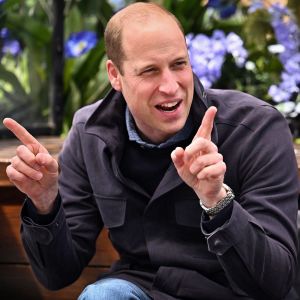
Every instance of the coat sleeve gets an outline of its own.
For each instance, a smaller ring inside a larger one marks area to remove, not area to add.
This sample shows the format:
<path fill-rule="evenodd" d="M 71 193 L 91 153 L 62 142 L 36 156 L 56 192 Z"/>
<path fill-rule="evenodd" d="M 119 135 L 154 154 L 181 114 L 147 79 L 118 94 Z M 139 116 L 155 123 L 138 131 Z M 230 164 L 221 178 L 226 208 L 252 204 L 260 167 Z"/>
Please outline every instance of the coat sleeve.
<path fill-rule="evenodd" d="M 22 240 L 33 270 L 40 282 L 49 289 L 56 290 L 72 283 L 79 277 L 83 269 L 94 255 L 96 240 L 103 225 L 86 172 L 80 143 L 80 134 L 77 128 L 81 124 L 74 124 L 65 142 L 61 153 L 59 162 L 61 170 L 59 180 L 59 194 L 57 198 L 59 207 L 58 212 L 50 223 L 45 225 L 36 224 L 26 213 L 27 202 L 23 207 L 21 215 L 23 220 L 21 230 Z"/>
<path fill-rule="evenodd" d="M 215 253 L 226 274 L 228 279 L 236 293 L 242 295 L 249 295 L 256 299 L 283 299 L 290 289 L 296 274 L 297 256 L 297 215 L 299 186 L 297 166 L 290 131 L 285 120 L 278 111 L 269 106 L 261 106 L 246 118 L 242 125 L 245 129 L 240 130 L 239 137 L 242 151 L 236 157 L 238 168 L 232 172 L 237 174 L 239 184 L 235 186 L 236 198 L 233 204 L 232 214 L 229 220 L 221 227 L 210 233 L 205 232 L 209 251 Z M 233 154 L 237 149 L 232 149 Z"/>

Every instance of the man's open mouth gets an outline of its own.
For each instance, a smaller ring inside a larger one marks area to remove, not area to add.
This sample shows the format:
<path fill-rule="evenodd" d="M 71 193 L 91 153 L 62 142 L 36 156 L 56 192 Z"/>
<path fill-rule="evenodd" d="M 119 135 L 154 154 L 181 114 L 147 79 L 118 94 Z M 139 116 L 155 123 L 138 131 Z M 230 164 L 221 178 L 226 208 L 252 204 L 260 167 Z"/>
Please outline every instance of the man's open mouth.
<path fill-rule="evenodd" d="M 166 104 L 156 105 L 155 107 L 160 110 L 166 112 L 171 112 L 177 109 L 182 101 L 172 101 L 174 102 L 164 103 Z"/>

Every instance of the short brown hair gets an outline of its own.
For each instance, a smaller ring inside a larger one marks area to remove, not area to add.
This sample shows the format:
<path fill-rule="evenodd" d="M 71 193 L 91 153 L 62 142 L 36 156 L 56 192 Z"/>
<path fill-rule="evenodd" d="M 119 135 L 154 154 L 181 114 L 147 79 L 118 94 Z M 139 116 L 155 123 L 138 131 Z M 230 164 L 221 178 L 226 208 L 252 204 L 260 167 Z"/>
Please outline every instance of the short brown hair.
<path fill-rule="evenodd" d="M 107 57 L 113 62 L 120 72 L 123 75 L 122 64 L 126 57 L 122 43 L 122 29 L 126 26 L 126 22 L 134 20 L 142 23 L 147 19 L 155 15 L 168 16 L 172 18 L 177 24 L 184 36 L 184 31 L 181 24 L 175 16 L 170 12 L 161 6 L 155 3 L 149 3 L 137 2 L 129 5 L 121 10 L 112 17 L 109 21 L 106 27 L 104 35 Z"/>

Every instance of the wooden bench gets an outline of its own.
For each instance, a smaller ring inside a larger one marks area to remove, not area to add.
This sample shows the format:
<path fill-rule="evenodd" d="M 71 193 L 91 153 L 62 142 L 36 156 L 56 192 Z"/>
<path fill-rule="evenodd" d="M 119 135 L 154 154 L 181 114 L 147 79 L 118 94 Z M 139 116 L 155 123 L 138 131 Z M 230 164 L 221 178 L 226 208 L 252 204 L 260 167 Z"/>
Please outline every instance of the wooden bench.
<path fill-rule="evenodd" d="M 80 293 L 87 284 L 95 281 L 100 273 L 107 271 L 112 262 L 117 259 L 118 255 L 112 247 L 107 235 L 107 229 L 102 232 L 97 241 L 97 250 L 93 259 L 77 281 L 68 287 L 58 291 L 50 291 L 44 288 L 36 279 L 30 267 L 26 256 L 22 246 L 19 232 L 20 226 L 20 210 L 25 196 L 20 192 L 11 184 L 6 176 L 5 170 L 15 152 L 17 142 L 13 140 L 0 141 L 0 298 L 3 300 L 12 300 L 16 299 L 21 300 L 48 300 L 52 299 L 61 300 L 65 300 L 76 299 Z M 40 138 L 41 143 L 45 145 L 49 152 L 56 156 L 62 145 L 62 139 L 58 138 Z"/>
<path fill-rule="evenodd" d="M 107 230 L 103 231 L 97 241 L 97 250 L 93 259 L 77 281 L 68 287 L 58 291 L 50 291 L 41 286 L 35 278 L 30 267 L 21 243 L 19 231 L 20 225 L 20 220 L 19 216 L 22 203 L 24 199 L 24 195 L 20 192 L 11 184 L 6 176 L 5 170 L 15 152 L 17 141 L 13 140 L 7 140 L 5 141 L 0 141 L 0 291 L 1 299 L 6 300 L 18 299 L 19 300 L 48 300 L 53 299 L 60 300 L 64 300 L 76 299 L 84 287 L 89 283 L 94 282 L 99 274 L 106 271 L 114 260 L 118 257 L 107 236 Z M 48 149 L 50 153 L 56 156 L 62 145 L 62 139 L 54 137 L 48 138 L 40 137 L 39 141 Z M 295 145 L 295 153 L 297 158 L 299 174 L 300 177 L 300 147 Z"/>

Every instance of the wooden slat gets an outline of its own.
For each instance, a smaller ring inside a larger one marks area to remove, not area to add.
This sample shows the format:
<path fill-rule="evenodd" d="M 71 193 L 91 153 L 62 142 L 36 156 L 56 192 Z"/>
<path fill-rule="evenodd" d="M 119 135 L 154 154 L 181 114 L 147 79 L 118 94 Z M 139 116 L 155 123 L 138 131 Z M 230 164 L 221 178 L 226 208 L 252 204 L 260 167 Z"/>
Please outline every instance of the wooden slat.
<path fill-rule="evenodd" d="M 35 278 L 30 266 L 26 265 L 0 265 L 0 296 L 1 300 L 16 300 L 14 299 L 23 300 L 66 300 L 77 299 L 80 294 L 86 285 L 96 281 L 100 274 L 107 271 L 107 268 L 101 268 L 89 267 L 85 269 L 79 279 L 71 285 L 58 291 L 50 291 L 44 288 Z"/>
<path fill-rule="evenodd" d="M 96 281 L 100 274 L 108 271 L 109 266 L 119 257 L 113 248 L 108 238 L 108 233 L 106 229 L 102 231 L 97 241 L 96 253 L 88 267 L 86 267 L 79 279 L 73 284 L 68 287 L 58 291 L 53 292 L 46 289 L 38 283 L 29 265 L 27 257 L 23 248 L 19 232 L 20 226 L 20 212 L 24 196 L 15 187 L 8 187 L 5 192 L 9 191 L 8 198 L 4 200 L 0 201 L 0 299 L 7 300 L 15 299 L 24 300 L 53 300 L 51 299 L 62 300 L 76 299 L 87 284 Z M 4 189 L 3 187 L 0 191 L 0 196 Z"/>
<path fill-rule="evenodd" d="M 21 243 L 20 234 L 20 220 L 19 216 L 21 204 L 17 203 L 13 200 L 8 203 L 1 202 L 0 205 L 0 264 L 9 263 L 9 264 L 18 263 L 26 263 L 27 259 Z"/>
<path fill-rule="evenodd" d="M 20 264 L 29 262 L 28 261 L 23 248 L 19 232 L 20 228 L 20 213 L 22 202 L 14 199 L 13 195 L 10 201 L 0 201 L 0 264 L 7 263 L 15 263 Z M 94 266 L 110 266 L 112 262 L 116 260 L 118 256 L 116 252 L 113 248 L 108 238 L 108 233 L 106 229 L 101 232 L 101 233 L 97 241 L 97 249 L 96 254 L 90 264 Z M 15 189 L 16 193 L 18 191 Z M 0 194 L 1 196 L 1 189 Z"/>
<path fill-rule="evenodd" d="M 5 140 L 0 140 L 0 162 L 9 162 L 12 156 L 15 155 L 15 151 L 17 147 L 21 143 L 16 139 L 9 139 Z M 41 136 L 43 137 L 38 137 L 37 139 L 40 143 L 46 147 L 50 154 L 57 156 L 57 154 L 60 150 L 62 146 L 63 142 L 63 138 L 59 137 L 45 137 Z"/>
<path fill-rule="evenodd" d="M 10 162 L 11 158 L 15 155 L 16 149 L 20 144 L 20 143 L 17 139 L 13 139 L 11 140 L 0 140 L 0 188 L 3 187 L 8 186 L 12 186 L 6 175 L 6 168 Z M 58 155 L 58 154 L 62 147 L 63 141 L 63 139 L 59 137 L 38 137 L 39 142 L 45 146 L 51 155 L 53 155 L 56 159 Z"/>
<path fill-rule="evenodd" d="M 3 187 L 13 186 L 12 185 L 12 184 L 9 180 L 6 174 L 6 168 L 9 164 L 9 162 L 3 161 L 1 162 L 0 160 L 0 188 Z"/>
<path fill-rule="evenodd" d="M 6 202 L 13 203 L 13 201 L 17 201 L 20 205 L 22 203 L 25 198 L 25 194 L 24 194 L 18 190 L 15 186 L 4 186 L 0 187 L 0 206 L 2 202 Z"/>

